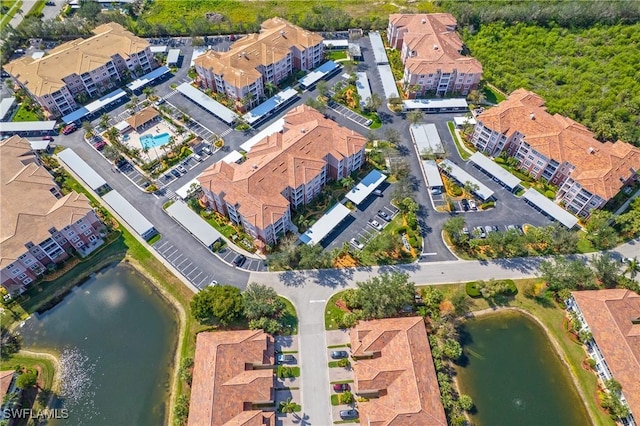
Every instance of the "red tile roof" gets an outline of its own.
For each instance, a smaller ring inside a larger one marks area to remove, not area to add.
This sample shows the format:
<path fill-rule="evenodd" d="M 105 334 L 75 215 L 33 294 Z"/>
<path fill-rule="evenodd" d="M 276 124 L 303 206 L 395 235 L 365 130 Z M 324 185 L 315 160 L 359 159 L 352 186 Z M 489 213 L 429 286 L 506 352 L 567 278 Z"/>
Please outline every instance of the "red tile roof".
<path fill-rule="evenodd" d="M 0 372 L 0 401 L 4 400 L 4 398 L 8 391 L 14 376 L 15 370 L 4 370 Z"/>
<path fill-rule="evenodd" d="M 561 163 L 566 161 L 576 167 L 570 177 L 590 192 L 608 200 L 618 193 L 623 184 L 620 178 L 627 180 L 632 174 L 632 169 L 636 171 L 640 170 L 640 149 L 622 141 L 602 143 L 596 140 L 587 128 L 567 117 L 557 114 L 553 115 L 547 112 L 542 97 L 524 89 L 518 89 L 511 94 L 508 99 L 480 114 L 477 118 L 485 127 L 511 137 L 516 131 L 524 135 L 526 143 L 542 154 Z"/>
<path fill-rule="evenodd" d="M 374 354 L 373 358 L 358 359 L 354 364 L 356 393 L 381 391 L 380 396 L 358 404 L 361 424 L 375 426 L 407 426 L 411 425 L 430 426 L 443 426 L 447 425 L 444 409 L 441 402 L 439 388 L 423 319 L 420 316 L 368 321 L 361 321 L 350 333 L 352 353 L 355 358 Z"/>
<path fill-rule="evenodd" d="M 482 65 L 476 58 L 461 55 L 463 43 L 460 37 L 455 31 L 457 23 L 454 17 L 447 13 L 434 13 L 432 14 L 393 14 L 389 17 L 391 25 L 400 28 L 406 28 L 406 32 L 402 37 L 404 42 L 416 55 L 405 60 L 405 66 L 413 74 L 422 74 L 435 73 L 439 70 L 444 73 L 456 71 L 460 73 L 482 73 Z"/>
<path fill-rule="evenodd" d="M 253 367 L 274 365 L 274 344 L 271 336 L 261 331 L 249 330 L 240 331 L 204 332 L 197 335 L 188 424 L 190 426 L 210 426 L 233 425 L 253 426 L 274 425 L 274 413 L 264 412 L 260 410 L 252 409 L 252 404 L 273 402 L 274 398 L 273 392 L 274 378 L 273 369 L 253 369 Z"/>
<path fill-rule="evenodd" d="M 237 204 L 239 213 L 249 222 L 261 229 L 273 223 L 283 216 L 288 209 L 290 203 L 281 193 L 288 187 L 295 188 L 304 183 L 308 183 L 322 171 L 329 153 L 337 160 L 350 156 L 361 150 L 366 144 L 366 139 L 361 135 L 338 125 L 310 107 L 303 105 L 292 110 L 285 115 L 285 124 L 283 132 L 276 133 L 261 140 L 247 154 L 247 160 L 240 164 L 228 164 L 223 161 L 217 162 L 204 171 L 197 179 L 205 189 L 217 194 L 223 193 L 225 201 L 233 205 Z"/>
<path fill-rule="evenodd" d="M 625 289 L 606 289 L 601 290 L 572 292 L 572 295 L 584 317 L 600 350 L 604 356 L 607 364 L 614 377 L 622 386 L 622 391 L 629 407 L 636 419 L 640 416 L 640 323 L 632 323 L 640 319 L 640 295 Z"/>

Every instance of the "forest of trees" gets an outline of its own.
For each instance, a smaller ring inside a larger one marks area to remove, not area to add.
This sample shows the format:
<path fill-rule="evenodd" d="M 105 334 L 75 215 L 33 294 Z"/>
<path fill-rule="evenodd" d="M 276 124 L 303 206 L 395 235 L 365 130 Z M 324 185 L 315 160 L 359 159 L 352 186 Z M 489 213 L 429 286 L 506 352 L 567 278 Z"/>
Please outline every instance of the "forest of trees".
<path fill-rule="evenodd" d="M 506 92 L 510 92 L 521 87 L 534 91 L 545 98 L 549 112 L 566 115 L 587 126 L 602 141 L 614 141 L 619 139 L 640 146 L 640 52 L 640 24 L 603 26 L 598 25 L 585 29 L 568 29 L 553 24 L 546 27 L 521 23 L 512 25 L 501 22 L 482 24 L 478 31 L 472 34 L 467 28 L 464 32 L 464 39 L 471 52 L 483 65 L 485 79 Z"/>

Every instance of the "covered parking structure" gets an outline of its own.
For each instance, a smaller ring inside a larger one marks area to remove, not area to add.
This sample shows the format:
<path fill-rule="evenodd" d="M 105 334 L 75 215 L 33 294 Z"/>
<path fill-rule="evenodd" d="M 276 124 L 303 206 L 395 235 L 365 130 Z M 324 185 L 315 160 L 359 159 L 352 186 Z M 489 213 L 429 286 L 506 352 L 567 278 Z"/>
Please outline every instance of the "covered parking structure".
<path fill-rule="evenodd" d="M 181 94 L 200 106 L 211 114 L 217 117 L 229 125 L 234 122 L 238 116 L 237 114 L 224 106 L 190 84 L 190 83 L 186 82 L 178 86 L 177 89 Z"/>
<path fill-rule="evenodd" d="M 578 219 L 574 216 L 533 188 L 529 188 L 523 195 L 523 199 L 531 206 L 542 213 L 565 226 L 566 228 L 571 229 L 578 223 Z"/>
<path fill-rule="evenodd" d="M 106 204 L 114 210 L 120 218 L 126 222 L 136 233 L 146 240 L 148 240 L 158 233 L 157 231 L 151 223 L 116 190 L 113 190 L 102 197 Z"/>
<path fill-rule="evenodd" d="M 448 99 L 412 99 L 403 101 L 403 108 L 405 111 L 416 110 L 420 110 L 426 113 L 457 112 L 468 111 L 468 104 L 464 98 L 452 98 Z"/>
<path fill-rule="evenodd" d="M 412 138 L 418 149 L 419 154 L 422 155 L 429 153 L 441 156 L 445 155 L 445 150 L 435 124 L 431 123 L 429 124 L 414 124 L 410 125 L 410 133 Z"/>
<path fill-rule="evenodd" d="M 170 69 L 166 66 L 162 66 L 158 68 L 131 82 L 126 86 L 129 91 L 134 92 L 143 88 L 152 82 L 165 74 L 170 72 Z"/>
<path fill-rule="evenodd" d="M 377 30 L 369 32 L 369 37 L 371 44 L 376 64 L 380 65 L 389 63 L 388 57 L 380 34 Z"/>
<path fill-rule="evenodd" d="M 350 191 L 346 194 L 346 198 L 355 204 L 358 205 L 368 197 L 387 177 L 387 176 L 379 171 L 374 169 L 366 176 Z"/>
<path fill-rule="evenodd" d="M 333 76 L 338 73 L 341 68 L 339 64 L 338 64 L 333 61 L 327 61 L 311 72 L 299 80 L 299 83 L 302 89 L 306 90 L 312 88 L 318 82 L 323 79 L 327 79 Z"/>
<path fill-rule="evenodd" d="M 199 181 L 195 178 L 194 178 L 176 190 L 175 189 L 175 194 L 179 196 L 179 197 L 183 199 L 187 199 L 193 192 L 195 187 L 196 188 L 196 189 L 201 187 L 200 186 Z M 197 185 L 194 187 L 193 185 Z"/>
<path fill-rule="evenodd" d="M 70 147 L 57 154 L 58 159 L 62 161 L 75 174 L 95 192 L 101 194 L 108 192 L 110 188 L 106 181 L 87 163 L 80 157 Z"/>
<path fill-rule="evenodd" d="M 288 86 L 287 88 L 265 101 L 243 116 L 244 120 L 251 126 L 257 126 L 271 116 L 297 100 L 298 91 Z"/>
<path fill-rule="evenodd" d="M 166 209 L 166 212 L 180 225 L 191 234 L 206 247 L 210 249 L 212 248 L 213 244 L 221 238 L 221 234 L 197 214 L 187 206 L 187 204 L 180 201 L 176 201 Z"/>
<path fill-rule="evenodd" d="M 357 76 L 356 87 L 358 94 L 360 97 L 360 105 L 362 109 L 366 109 L 367 103 L 369 98 L 371 98 L 372 94 L 368 78 L 366 72 L 357 72 L 356 75 Z"/>
<path fill-rule="evenodd" d="M 0 134 L 5 135 L 12 135 L 16 134 L 21 136 L 40 135 L 45 135 L 53 132 L 56 126 L 56 120 L 51 120 L 47 121 L 36 121 L 14 122 L 0 122 Z"/>
<path fill-rule="evenodd" d="M 468 173 L 463 169 L 454 163 L 447 159 L 445 159 L 439 163 L 439 168 L 449 176 L 457 181 L 460 185 L 464 185 L 468 182 L 477 188 L 472 192 L 484 201 L 491 199 L 494 195 L 494 191 L 493 191 L 481 182 Z"/>
<path fill-rule="evenodd" d="M 345 50 L 347 49 L 349 45 L 349 41 L 345 39 L 326 39 L 322 41 L 323 45 L 326 50 Z"/>
<path fill-rule="evenodd" d="M 422 163 L 423 168 L 427 181 L 427 183 L 430 189 L 436 188 L 438 189 L 442 189 L 444 185 L 437 164 L 434 160 L 423 160 Z"/>
<path fill-rule="evenodd" d="M 318 244 L 338 226 L 350 213 L 350 209 L 339 202 L 328 211 L 310 228 L 298 238 L 301 242 L 308 245 L 313 244 Z"/>
<path fill-rule="evenodd" d="M 239 163 L 243 159 L 243 155 L 239 151 L 236 150 L 232 151 L 220 160 L 228 164 L 235 163 Z"/>
<path fill-rule="evenodd" d="M 378 70 L 381 80 L 383 86 L 383 90 L 387 99 L 399 97 L 399 93 L 397 87 L 396 82 L 391 69 L 390 65 L 386 64 L 384 65 L 378 65 Z"/>
<path fill-rule="evenodd" d="M 181 53 L 180 49 L 170 49 L 167 54 L 166 65 L 169 66 L 173 66 L 177 65 Z"/>
<path fill-rule="evenodd" d="M 68 124 L 79 121 L 88 116 L 122 99 L 127 95 L 125 91 L 121 89 L 116 89 L 116 90 L 104 96 L 99 99 L 88 104 L 62 117 L 62 121 Z"/>
<path fill-rule="evenodd" d="M 504 186 L 511 191 L 515 190 L 520 186 L 521 180 L 511 173 L 480 152 L 475 152 L 469 159 L 474 165 L 486 174 L 496 179 Z"/>

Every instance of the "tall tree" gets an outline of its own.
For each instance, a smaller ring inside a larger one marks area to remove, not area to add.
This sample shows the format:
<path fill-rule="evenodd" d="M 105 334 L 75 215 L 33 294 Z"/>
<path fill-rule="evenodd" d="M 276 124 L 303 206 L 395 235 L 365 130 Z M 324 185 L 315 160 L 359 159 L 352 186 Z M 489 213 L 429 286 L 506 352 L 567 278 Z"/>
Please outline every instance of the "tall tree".
<path fill-rule="evenodd" d="M 366 109 L 373 112 L 377 111 L 381 106 L 383 101 L 379 94 L 375 93 L 372 93 L 370 97 L 366 99 Z"/>
<path fill-rule="evenodd" d="M 624 273 L 629 275 L 629 276 L 633 281 L 640 272 L 640 261 L 639 261 L 637 256 L 627 260 L 627 264 Z"/>
<path fill-rule="evenodd" d="M 244 314 L 250 321 L 264 317 L 269 318 L 277 318 L 285 308 L 284 302 L 278 296 L 274 289 L 263 284 L 253 282 L 248 285 L 246 290 L 242 293 Z"/>
<path fill-rule="evenodd" d="M 366 319 L 383 318 L 392 317 L 398 314 L 404 306 L 413 304 L 415 294 L 415 284 L 409 281 L 408 274 L 394 272 L 390 273 L 386 273 L 373 277 L 366 281 L 357 282 L 358 291 L 356 295 L 357 302 L 362 308 L 363 317 Z"/>
<path fill-rule="evenodd" d="M 192 300 L 191 305 L 192 312 L 195 318 L 202 322 L 209 320 L 213 320 L 218 322 L 223 325 L 227 325 L 236 319 L 241 315 L 243 307 L 243 299 L 239 289 L 235 287 L 227 285 L 220 285 L 216 286 L 210 286 L 197 293 Z"/>
<path fill-rule="evenodd" d="M 423 120 L 423 115 L 422 111 L 418 110 L 412 110 L 407 113 L 407 117 L 408 121 L 412 124 L 417 124 Z"/>
<path fill-rule="evenodd" d="M 594 271 L 596 277 L 606 288 L 612 288 L 617 285 L 620 277 L 620 267 L 619 262 L 612 258 L 609 253 L 604 253 L 600 255 L 594 255 L 590 262 L 590 264 Z"/>
<path fill-rule="evenodd" d="M 562 289 L 587 289 L 595 287 L 594 276 L 593 272 L 582 260 L 568 260 L 561 257 L 557 257 L 552 260 L 546 260 L 541 262 L 539 270 L 541 278 L 545 280 L 548 284 L 550 289 L 554 291 L 558 291 Z"/>

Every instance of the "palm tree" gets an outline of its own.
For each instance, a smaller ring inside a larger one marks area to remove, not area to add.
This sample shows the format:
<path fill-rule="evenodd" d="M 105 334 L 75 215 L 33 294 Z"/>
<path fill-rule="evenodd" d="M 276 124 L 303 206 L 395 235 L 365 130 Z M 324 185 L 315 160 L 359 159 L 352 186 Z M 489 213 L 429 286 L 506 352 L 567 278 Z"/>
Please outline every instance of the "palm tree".
<path fill-rule="evenodd" d="M 350 176 L 346 176 L 340 180 L 340 182 L 345 189 L 347 189 L 353 186 L 355 182 L 353 178 Z"/>
<path fill-rule="evenodd" d="M 297 403 L 293 402 L 291 397 L 289 397 L 285 400 L 280 402 L 279 411 L 282 413 L 293 413 L 296 408 L 297 408 Z"/>
<path fill-rule="evenodd" d="M 278 89 L 276 85 L 272 82 L 268 81 L 270 82 L 266 82 L 264 88 L 266 91 L 269 97 L 273 96 L 273 95 L 277 90 Z"/>
<path fill-rule="evenodd" d="M 109 160 L 113 162 L 116 162 L 120 157 L 120 153 L 118 150 L 114 145 L 108 144 L 109 145 L 105 146 L 102 152 L 105 157 Z"/>
<path fill-rule="evenodd" d="M 464 186 L 464 190 L 470 197 L 472 193 L 479 190 L 479 186 L 476 184 L 469 181 L 465 181 Z"/>
<path fill-rule="evenodd" d="M 407 118 L 411 124 L 415 125 L 416 124 L 423 120 L 423 115 L 422 111 L 418 110 L 413 110 L 407 113 Z"/>
<path fill-rule="evenodd" d="M 81 126 L 82 128 L 85 132 L 87 137 L 89 137 L 93 136 L 93 130 L 94 130 L 92 125 L 91 122 L 87 121 L 83 121 Z"/>
<path fill-rule="evenodd" d="M 629 276 L 632 280 L 636 278 L 636 277 L 640 271 L 640 261 L 639 261 L 637 256 L 627 260 L 627 266 L 625 270 L 625 274 L 628 274 Z"/>
<path fill-rule="evenodd" d="M 110 118 L 108 114 L 106 113 L 105 113 L 101 115 L 100 120 L 100 125 L 102 128 L 106 128 L 108 125 Z"/>
<path fill-rule="evenodd" d="M 146 97 L 148 99 L 153 98 L 155 94 L 155 89 L 154 89 L 151 87 L 145 87 L 142 91 L 142 92 Z"/>
<path fill-rule="evenodd" d="M 382 99 L 379 94 L 375 93 L 372 93 L 370 97 L 367 99 L 366 106 L 367 109 L 373 112 L 377 111 L 378 109 L 382 104 Z"/>

